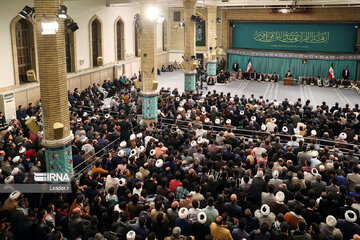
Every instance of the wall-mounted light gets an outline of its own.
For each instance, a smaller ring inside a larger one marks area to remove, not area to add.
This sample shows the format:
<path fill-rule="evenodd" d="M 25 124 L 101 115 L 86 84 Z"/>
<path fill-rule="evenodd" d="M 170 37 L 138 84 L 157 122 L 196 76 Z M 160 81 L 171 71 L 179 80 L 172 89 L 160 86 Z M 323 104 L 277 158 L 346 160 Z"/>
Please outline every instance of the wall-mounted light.
<path fill-rule="evenodd" d="M 217 18 L 216 22 L 217 20 L 217 23 L 221 23 L 222 21 L 222 19 L 221 18 Z"/>
<path fill-rule="evenodd" d="M 185 23 L 184 22 L 180 22 L 179 24 L 180 28 L 184 28 L 185 27 Z"/>
<path fill-rule="evenodd" d="M 18 15 L 21 16 L 21 17 L 27 19 L 25 18 L 30 17 L 32 16 L 34 12 L 34 8 L 28 7 L 30 6 L 25 6 L 21 12 L 20 11 Z"/>
<path fill-rule="evenodd" d="M 65 24 L 66 29 L 70 34 L 70 32 L 74 32 L 80 28 L 78 27 L 77 23 L 73 22 L 69 20 L 69 22 L 68 20 Z"/>
<path fill-rule="evenodd" d="M 57 33 L 58 29 L 58 22 L 56 21 L 44 21 L 42 22 L 41 23 L 41 34 L 44 35 L 52 35 Z"/>
<path fill-rule="evenodd" d="M 66 19 L 67 17 L 67 7 L 63 5 L 61 5 L 59 9 L 58 16 L 59 18 Z"/>
<path fill-rule="evenodd" d="M 192 21 L 197 22 L 202 22 L 202 18 L 200 16 L 196 15 L 192 15 L 191 18 Z"/>

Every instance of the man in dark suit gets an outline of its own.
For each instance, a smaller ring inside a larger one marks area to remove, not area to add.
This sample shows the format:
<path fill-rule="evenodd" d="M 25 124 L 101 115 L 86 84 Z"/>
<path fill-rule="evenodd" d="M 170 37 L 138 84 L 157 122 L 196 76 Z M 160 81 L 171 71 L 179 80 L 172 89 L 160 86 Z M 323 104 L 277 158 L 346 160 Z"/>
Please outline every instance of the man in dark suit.
<path fill-rule="evenodd" d="M 349 72 L 348 67 L 347 67 L 342 71 L 342 75 L 343 79 L 344 79 L 348 80 L 350 76 L 350 70 Z"/>
<path fill-rule="evenodd" d="M 236 194 L 232 194 L 230 198 L 231 202 L 229 202 L 225 204 L 227 208 L 228 214 L 229 212 L 229 217 L 240 219 L 242 216 L 242 208 L 238 205 L 237 204 L 237 198 Z"/>
<path fill-rule="evenodd" d="M 264 75 L 260 72 L 259 71 L 259 76 L 257 80 L 260 81 L 264 81 Z"/>
<path fill-rule="evenodd" d="M 226 63 L 223 57 L 220 61 L 220 69 L 223 71 L 225 71 L 225 67 Z"/>
<path fill-rule="evenodd" d="M 271 77 L 271 82 L 277 82 L 278 81 L 278 77 L 275 71 L 274 73 Z"/>
<path fill-rule="evenodd" d="M 239 70 L 239 65 L 236 60 L 233 65 L 233 70 L 234 72 L 238 72 Z"/>
<path fill-rule="evenodd" d="M 259 78 L 259 74 L 255 71 L 254 71 L 251 76 L 251 78 L 250 76 L 251 80 L 257 80 Z"/>
<path fill-rule="evenodd" d="M 288 71 L 285 75 L 285 77 L 292 78 L 294 77 L 292 75 L 289 69 Z"/>

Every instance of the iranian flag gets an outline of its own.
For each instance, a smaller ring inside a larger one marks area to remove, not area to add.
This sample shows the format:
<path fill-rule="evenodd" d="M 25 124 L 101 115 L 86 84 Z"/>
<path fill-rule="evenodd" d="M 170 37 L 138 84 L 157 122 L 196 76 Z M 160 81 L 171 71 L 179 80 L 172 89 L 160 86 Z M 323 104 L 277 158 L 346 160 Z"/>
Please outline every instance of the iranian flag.
<path fill-rule="evenodd" d="M 331 64 L 328 75 L 329 79 L 332 79 L 334 77 L 334 73 L 333 64 Z"/>
<path fill-rule="evenodd" d="M 252 70 L 252 67 L 251 60 L 250 58 L 247 66 L 247 71 L 249 74 Z"/>

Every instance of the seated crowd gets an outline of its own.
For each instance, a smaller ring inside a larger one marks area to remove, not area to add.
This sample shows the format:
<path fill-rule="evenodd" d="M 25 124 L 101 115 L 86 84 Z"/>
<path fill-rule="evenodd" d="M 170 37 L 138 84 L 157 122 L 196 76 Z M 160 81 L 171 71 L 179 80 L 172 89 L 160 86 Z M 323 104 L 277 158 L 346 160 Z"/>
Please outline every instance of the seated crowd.
<path fill-rule="evenodd" d="M 290 103 L 287 99 L 281 102 L 266 99 L 211 92 L 204 94 L 180 94 L 177 89 L 162 90 L 158 98 L 158 121 L 144 128 L 135 115 L 141 114 L 141 94 L 134 87 L 130 79 L 123 77 L 113 81 L 105 80 L 102 85 L 94 84 L 81 92 L 77 89 L 68 92 L 71 129 L 75 137 L 72 143 L 73 166 L 80 177 L 71 181 L 72 193 L 44 194 L 26 194 L 15 191 L 9 195 L 0 194 L 0 239 L 41 239 L 59 240 L 92 239 L 96 240 L 113 239 L 143 240 L 148 239 L 212 239 L 216 240 L 239 239 L 360 239 L 360 180 L 359 153 L 360 111 L 359 106 L 328 106 L 325 102 L 317 106 L 312 106 L 310 101 Z M 27 109 L 20 105 L 16 117 L 8 124 L 1 113 L 0 183 L 10 184 L 31 182 L 32 173 L 46 171 L 45 150 L 41 143 L 43 135 L 42 129 L 36 135 L 26 127 L 26 119 L 35 118 L 38 125 L 42 128 L 42 109 L 29 104 Z M 247 132 L 255 137 L 246 137 L 237 131 Z M 109 106 L 104 104 L 104 98 L 111 98 Z M 327 140 L 327 145 L 319 144 L 319 140 Z"/>

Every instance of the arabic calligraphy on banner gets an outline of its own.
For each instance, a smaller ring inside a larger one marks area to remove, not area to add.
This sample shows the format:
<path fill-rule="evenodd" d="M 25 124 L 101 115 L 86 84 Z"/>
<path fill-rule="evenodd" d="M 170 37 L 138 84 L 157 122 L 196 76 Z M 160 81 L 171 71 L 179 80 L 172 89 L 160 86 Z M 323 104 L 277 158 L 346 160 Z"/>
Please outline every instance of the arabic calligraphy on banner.
<path fill-rule="evenodd" d="M 262 22 L 232 22 L 232 49 L 246 49 L 279 50 L 315 52 L 328 52 L 351 53 L 355 53 L 357 38 L 357 25 L 354 23 L 306 23 Z"/>
<path fill-rule="evenodd" d="M 254 35 L 254 39 L 255 41 L 268 43 L 272 42 L 295 43 L 306 43 L 315 44 L 326 43 L 329 41 L 330 37 L 330 33 L 328 32 L 301 32 L 273 31 L 255 31 Z"/>

